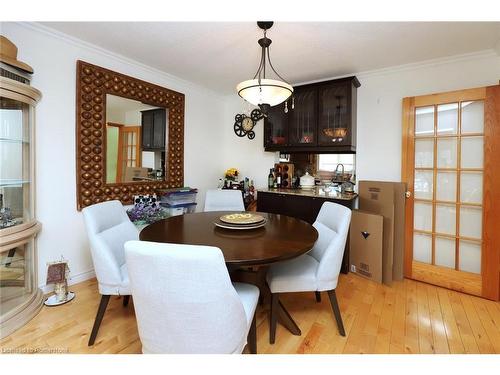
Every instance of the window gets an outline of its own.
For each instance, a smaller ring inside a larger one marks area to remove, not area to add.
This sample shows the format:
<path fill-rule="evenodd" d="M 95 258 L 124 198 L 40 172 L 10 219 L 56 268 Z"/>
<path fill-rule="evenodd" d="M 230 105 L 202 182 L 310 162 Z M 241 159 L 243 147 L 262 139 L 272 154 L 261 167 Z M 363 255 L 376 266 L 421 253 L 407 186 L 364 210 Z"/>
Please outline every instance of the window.
<path fill-rule="evenodd" d="M 318 163 L 317 170 L 320 171 L 330 172 L 334 172 L 338 164 L 343 164 L 345 172 L 353 173 L 355 169 L 355 154 L 318 154 Z"/>

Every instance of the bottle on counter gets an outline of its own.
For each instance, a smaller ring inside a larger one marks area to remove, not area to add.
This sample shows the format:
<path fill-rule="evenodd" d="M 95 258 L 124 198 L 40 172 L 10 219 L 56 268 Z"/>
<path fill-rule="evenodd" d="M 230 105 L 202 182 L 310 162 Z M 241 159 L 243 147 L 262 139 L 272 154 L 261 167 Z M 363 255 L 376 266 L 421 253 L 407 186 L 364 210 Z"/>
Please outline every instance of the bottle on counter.
<path fill-rule="evenodd" d="M 277 188 L 281 188 L 282 186 L 282 177 L 281 168 L 279 165 L 277 169 L 276 178 Z"/>
<path fill-rule="evenodd" d="M 273 168 L 270 168 L 270 171 L 268 177 L 268 188 L 270 189 L 274 187 L 274 179 Z"/>

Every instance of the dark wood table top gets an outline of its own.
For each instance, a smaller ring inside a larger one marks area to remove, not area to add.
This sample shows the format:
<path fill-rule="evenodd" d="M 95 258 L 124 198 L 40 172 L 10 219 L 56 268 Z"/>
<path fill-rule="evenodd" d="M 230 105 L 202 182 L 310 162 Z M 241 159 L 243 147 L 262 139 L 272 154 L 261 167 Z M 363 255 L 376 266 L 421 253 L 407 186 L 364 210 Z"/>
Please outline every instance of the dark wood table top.
<path fill-rule="evenodd" d="M 245 266 L 267 264 L 294 258 L 311 250 L 318 237 L 318 233 L 314 227 L 307 222 L 288 216 L 258 212 L 267 219 L 266 225 L 260 228 L 248 230 L 235 230 L 216 227 L 214 223 L 219 217 L 232 212 L 203 212 L 176 216 L 161 220 L 144 228 L 140 233 L 140 240 L 156 242 L 214 246 L 220 248 L 224 255 L 226 263 L 233 266 Z"/>

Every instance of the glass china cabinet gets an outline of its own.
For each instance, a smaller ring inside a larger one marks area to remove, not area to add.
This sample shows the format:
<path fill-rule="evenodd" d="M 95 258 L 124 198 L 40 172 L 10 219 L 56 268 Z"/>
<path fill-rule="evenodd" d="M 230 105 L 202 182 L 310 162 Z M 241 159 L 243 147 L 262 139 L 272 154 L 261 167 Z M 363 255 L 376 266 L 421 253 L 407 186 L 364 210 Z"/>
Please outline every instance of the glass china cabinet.
<path fill-rule="evenodd" d="M 0 338 L 5 337 L 26 323 L 40 310 L 44 298 L 37 284 L 37 258 L 35 238 L 41 227 L 35 217 L 34 152 L 34 116 L 35 106 L 41 97 L 41 93 L 29 85 L 29 75 L 0 62 L 0 229 Z"/>

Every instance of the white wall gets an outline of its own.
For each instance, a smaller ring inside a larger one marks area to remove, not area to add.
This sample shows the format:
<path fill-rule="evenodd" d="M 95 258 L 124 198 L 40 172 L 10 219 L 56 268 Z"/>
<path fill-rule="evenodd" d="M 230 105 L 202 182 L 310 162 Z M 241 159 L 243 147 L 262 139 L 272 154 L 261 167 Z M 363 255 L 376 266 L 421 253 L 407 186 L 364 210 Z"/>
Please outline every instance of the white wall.
<path fill-rule="evenodd" d="M 500 57 L 493 53 L 484 53 L 464 59 L 391 70 L 375 73 L 357 75 L 362 85 L 358 90 L 357 131 L 357 180 L 365 180 L 400 181 L 401 177 L 402 115 L 402 98 L 407 97 L 498 84 L 500 79 Z"/>
<path fill-rule="evenodd" d="M 186 98 L 185 107 L 185 184 L 199 188 L 198 203 L 203 208 L 204 192 L 207 188 L 216 186 L 223 166 L 222 159 L 223 148 L 217 140 L 223 139 L 224 105 L 221 97 L 210 91 L 87 44 L 40 27 L 27 24 L 2 23 L 2 33 L 19 48 L 18 58 L 30 64 L 34 69 L 32 85 L 42 91 L 43 97 L 36 110 L 36 140 L 37 216 L 43 227 L 38 240 L 39 264 L 39 284 L 44 286 L 46 277 L 46 263 L 58 259 L 62 255 L 69 260 L 73 282 L 89 277 L 93 269 L 82 215 L 76 209 L 75 120 L 75 102 L 76 60 L 80 59 L 116 71 L 184 93 Z"/>
<path fill-rule="evenodd" d="M 253 129 L 256 134 L 255 138 L 251 140 L 246 137 L 238 137 L 234 132 L 233 128 L 235 120 L 235 115 L 244 113 L 249 115 L 248 105 L 236 94 L 225 98 L 226 107 L 225 107 L 223 135 L 224 153 L 224 169 L 220 173 L 224 173 L 226 169 L 234 167 L 238 169 L 242 178 L 247 177 L 254 180 L 254 184 L 256 188 L 263 188 L 267 187 L 267 178 L 269 173 L 269 169 L 274 167 L 274 163 L 278 161 L 278 153 L 274 152 L 265 152 L 263 144 L 263 120 L 258 121 L 257 125 Z"/>
<path fill-rule="evenodd" d="M 449 59 L 386 69 L 357 75 L 362 87 L 358 88 L 357 127 L 357 154 L 356 158 L 357 180 L 401 181 L 402 105 L 402 98 L 439 92 L 498 84 L 500 79 L 500 57 L 492 51 L 480 53 Z M 247 106 L 235 95 L 226 99 L 225 123 L 232 125 L 224 127 L 224 154 L 227 166 L 240 168 L 244 175 L 254 176 L 257 187 L 266 186 L 266 177 L 276 158 L 276 153 L 263 152 L 263 131 L 261 122 L 256 127 L 256 138 L 252 140 L 237 137 L 232 130 L 235 113 L 247 112 Z"/>

